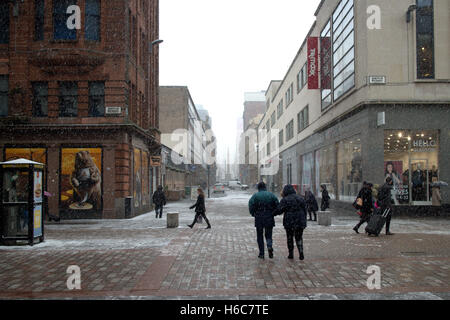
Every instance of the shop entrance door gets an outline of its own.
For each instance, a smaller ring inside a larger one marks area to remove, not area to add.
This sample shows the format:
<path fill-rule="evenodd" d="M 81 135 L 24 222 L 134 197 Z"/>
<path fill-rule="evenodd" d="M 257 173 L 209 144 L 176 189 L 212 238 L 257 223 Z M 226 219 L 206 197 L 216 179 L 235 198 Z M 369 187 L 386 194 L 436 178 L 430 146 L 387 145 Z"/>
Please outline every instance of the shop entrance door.
<path fill-rule="evenodd" d="M 411 197 L 412 205 L 431 205 L 430 189 L 429 172 L 430 169 L 428 163 L 428 159 L 411 159 L 410 166 L 410 193 Z"/>

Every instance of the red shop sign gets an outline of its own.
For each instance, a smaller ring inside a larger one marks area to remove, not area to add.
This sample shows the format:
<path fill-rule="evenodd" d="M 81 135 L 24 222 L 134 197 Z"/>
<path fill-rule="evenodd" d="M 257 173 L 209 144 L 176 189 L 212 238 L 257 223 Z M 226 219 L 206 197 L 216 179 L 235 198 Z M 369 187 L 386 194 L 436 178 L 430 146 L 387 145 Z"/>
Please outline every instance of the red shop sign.
<path fill-rule="evenodd" d="M 318 52 L 318 37 L 309 37 L 307 44 L 307 55 L 308 63 L 307 67 L 308 75 L 308 89 L 319 89 L 319 81 Z"/>

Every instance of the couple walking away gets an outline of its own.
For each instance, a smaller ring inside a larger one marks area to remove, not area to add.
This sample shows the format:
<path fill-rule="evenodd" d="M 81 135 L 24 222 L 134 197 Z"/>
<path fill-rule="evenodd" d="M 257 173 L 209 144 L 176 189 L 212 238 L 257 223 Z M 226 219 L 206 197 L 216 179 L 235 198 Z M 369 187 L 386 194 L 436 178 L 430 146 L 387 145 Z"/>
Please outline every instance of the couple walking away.
<path fill-rule="evenodd" d="M 205 229 L 211 229 L 211 226 L 209 221 L 206 215 L 205 199 L 205 195 L 202 188 L 197 188 L 198 196 L 196 203 L 192 206 L 191 205 L 190 209 L 195 209 L 196 214 L 193 222 L 189 225 L 188 226 L 192 229 L 197 221 L 198 221 L 199 217 L 201 217 L 205 220 L 207 224 L 207 228 Z"/>
<path fill-rule="evenodd" d="M 392 195 L 391 191 L 393 186 L 393 180 L 391 177 L 387 177 L 384 184 L 378 192 L 377 198 L 376 202 L 373 198 L 373 190 L 372 192 L 373 185 L 372 183 L 364 182 L 362 188 L 359 192 L 354 204 L 355 208 L 360 210 L 362 214 L 360 221 L 353 229 L 356 233 L 359 233 L 359 228 L 365 223 L 369 223 L 373 211 L 376 210 L 379 212 L 385 212 L 386 209 L 389 209 L 389 213 L 386 218 L 386 235 L 394 235 L 390 231 L 390 226 L 392 215 L 392 208 L 393 202 Z M 379 214 L 376 211 L 375 214 Z"/>
<path fill-rule="evenodd" d="M 258 192 L 249 200 L 249 209 L 250 213 L 255 219 L 255 225 L 257 232 L 257 239 L 259 250 L 259 254 L 258 258 L 264 259 L 265 248 L 264 245 L 264 237 L 265 237 L 268 250 L 269 258 L 273 259 L 273 246 L 272 233 L 275 226 L 275 221 L 274 217 L 278 215 L 284 214 L 283 221 L 283 225 L 286 231 L 287 239 L 287 245 L 289 253 L 288 259 L 294 259 L 294 237 L 299 253 L 300 260 L 304 260 L 303 243 L 303 230 L 307 227 L 306 216 L 306 205 L 304 199 L 298 195 L 292 185 L 286 185 L 283 190 L 282 195 L 282 200 L 279 202 L 276 196 L 272 193 L 268 192 L 265 183 L 262 182 L 258 184 Z"/>

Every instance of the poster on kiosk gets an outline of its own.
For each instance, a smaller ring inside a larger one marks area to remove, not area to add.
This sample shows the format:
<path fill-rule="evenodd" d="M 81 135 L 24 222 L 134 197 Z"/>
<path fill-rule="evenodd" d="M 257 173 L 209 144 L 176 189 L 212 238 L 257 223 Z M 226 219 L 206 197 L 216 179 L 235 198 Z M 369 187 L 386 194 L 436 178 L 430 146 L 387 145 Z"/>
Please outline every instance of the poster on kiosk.
<path fill-rule="evenodd" d="M 42 178 L 42 172 L 38 171 L 34 171 L 34 185 L 33 189 L 34 203 L 33 218 L 34 216 L 34 227 L 33 234 L 34 232 L 34 237 L 38 237 L 42 236 L 42 201 L 43 197 Z"/>

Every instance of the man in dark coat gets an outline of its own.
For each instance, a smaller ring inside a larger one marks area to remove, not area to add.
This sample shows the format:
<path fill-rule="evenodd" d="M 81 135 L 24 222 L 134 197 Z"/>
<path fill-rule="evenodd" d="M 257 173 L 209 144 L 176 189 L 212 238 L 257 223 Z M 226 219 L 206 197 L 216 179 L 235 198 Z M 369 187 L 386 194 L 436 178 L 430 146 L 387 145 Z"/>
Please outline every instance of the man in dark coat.
<path fill-rule="evenodd" d="M 326 211 L 330 206 L 330 199 L 331 199 L 327 190 L 326 185 L 321 185 L 322 194 L 321 207 L 321 211 Z"/>
<path fill-rule="evenodd" d="M 313 221 L 312 216 L 313 213 L 314 215 L 314 221 L 317 221 L 317 217 L 318 205 L 317 201 L 314 195 L 311 191 L 307 190 L 305 194 L 305 198 L 307 209 L 308 214 L 309 216 L 309 220 L 312 221 Z"/>
<path fill-rule="evenodd" d="M 390 212 L 386 219 L 386 235 L 392 235 L 394 234 L 390 232 L 390 226 L 392 215 L 392 206 L 394 203 L 391 192 L 393 185 L 393 180 L 390 176 L 386 178 L 386 183 L 382 186 L 378 193 L 378 203 L 381 208 L 381 212 L 383 212 L 387 209 L 390 209 Z"/>
<path fill-rule="evenodd" d="M 304 260 L 303 241 L 303 230 L 307 227 L 306 214 L 306 204 L 303 198 L 298 195 L 292 185 L 286 185 L 283 190 L 282 194 L 283 198 L 273 214 L 278 215 L 284 214 L 283 221 L 283 225 L 286 231 L 287 239 L 287 245 L 289 253 L 288 259 L 293 259 L 294 246 L 293 239 L 295 238 L 300 260 Z"/>
<path fill-rule="evenodd" d="M 158 186 L 157 191 L 155 191 L 153 195 L 152 200 L 155 205 L 156 218 L 162 218 L 163 208 L 164 205 L 166 205 L 166 199 L 162 186 Z"/>
<path fill-rule="evenodd" d="M 258 184 L 258 192 L 252 196 L 249 202 L 249 211 L 252 216 L 255 217 L 255 225 L 257 232 L 257 240 L 259 248 L 259 254 L 258 258 L 264 259 L 264 235 L 266 240 L 269 256 L 269 258 L 273 258 L 273 248 L 272 233 L 275 223 L 273 212 L 277 207 L 279 203 L 278 198 L 273 193 L 267 192 L 266 183 L 262 182 Z"/>
<path fill-rule="evenodd" d="M 365 182 L 364 181 L 362 189 L 359 192 L 357 198 L 361 198 L 362 200 L 362 206 L 359 208 L 359 205 L 358 208 L 360 210 L 362 214 L 360 221 L 353 229 L 355 232 L 359 234 L 359 229 L 364 223 L 368 223 L 373 209 L 373 205 L 372 190 L 371 188 L 372 184 Z"/>

